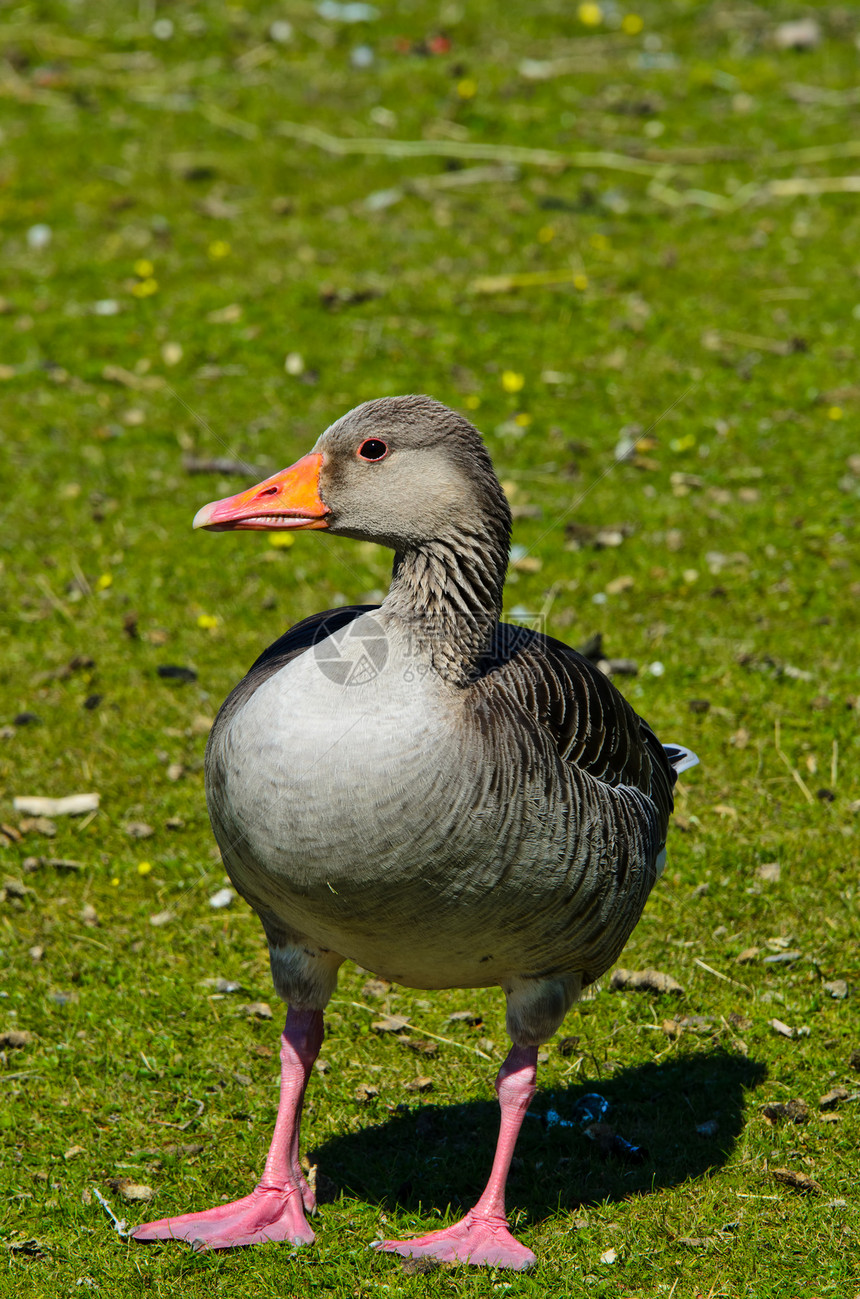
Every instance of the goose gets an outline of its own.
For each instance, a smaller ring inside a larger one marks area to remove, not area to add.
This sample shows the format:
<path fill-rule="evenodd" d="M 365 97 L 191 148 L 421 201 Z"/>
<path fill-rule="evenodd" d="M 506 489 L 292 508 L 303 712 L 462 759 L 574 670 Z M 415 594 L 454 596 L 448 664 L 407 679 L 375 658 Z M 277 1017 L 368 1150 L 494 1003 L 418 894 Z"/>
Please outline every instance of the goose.
<path fill-rule="evenodd" d="M 275 1129 L 261 1178 L 250 1194 L 232 1203 L 149 1222 L 132 1233 L 138 1241 L 180 1239 L 204 1250 L 268 1242 L 312 1243 L 315 1200 L 298 1161 L 304 1091 L 323 1039 L 323 1015 L 345 958 L 390 981 L 417 989 L 500 987 L 506 996 L 506 1026 L 512 1045 L 495 1081 L 501 1124 L 489 1179 L 480 1200 L 456 1224 L 417 1238 L 374 1242 L 384 1252 L 522 1270 L 535 1264 L 535 1255 L 508 1230 L 505 1185 L 519 1130 L 536 1089 L 537 1056 L 581 993 L 617 960 L 660 873 L 677 774 L 698 760 L 681 745 L 663 746 L 605 675 L 573 649 L 537 632 L 500 622 L 511 527 L 511 513 L 480 433 L 466 418 L 425 395 L 370 400 L 337 419 L 300 461 L 240 494 L 203 506 L 193 525 L 210 531 L 315 530 L 381 544 L 395 552 L 390 590 L 381 605 L 343 607 L 303 619 L 265 650 L 221 707 L 208 740 L 204 771 L 210 818 L 230 880 L 259 916 L 267 940 L 274 988 L 288 1006 L 280 1053 L 280 1096 Z"/>

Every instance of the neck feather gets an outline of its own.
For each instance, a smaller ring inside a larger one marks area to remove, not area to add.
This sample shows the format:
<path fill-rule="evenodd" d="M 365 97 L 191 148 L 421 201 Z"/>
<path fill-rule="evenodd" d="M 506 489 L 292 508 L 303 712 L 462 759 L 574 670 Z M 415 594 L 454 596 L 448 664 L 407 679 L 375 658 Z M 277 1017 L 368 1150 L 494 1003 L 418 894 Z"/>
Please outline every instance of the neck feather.
<path fill-rule="evenodd" d="M 500 615 L 508 552 L 510 525 L 506 512 L 483 527 L 398 550 L 395 555 L 391 587 L 383 606 L 385 613 L 403 625 L 413 652 L 453 685 L 464 686 L 474 677 L 480 657 L 488 651 Z"/>

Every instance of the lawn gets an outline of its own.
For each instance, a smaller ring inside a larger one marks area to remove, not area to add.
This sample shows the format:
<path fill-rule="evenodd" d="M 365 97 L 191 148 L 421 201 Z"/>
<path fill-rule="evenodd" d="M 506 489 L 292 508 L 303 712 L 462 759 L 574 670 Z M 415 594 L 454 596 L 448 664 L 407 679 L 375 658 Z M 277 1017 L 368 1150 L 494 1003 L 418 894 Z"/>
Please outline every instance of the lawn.
<path fill-rule="evenodd" d="M 859 13 L 826 4 L 461 2 L 364 5 L 12 2 L 0 5 L 0 481 L 0 928 L 4 972 L 0 992 L 0 1294 L 224 1296 L 547 1295 L 619 1298 L 850 1299 L 860 1293 L 858 940 L 860 353 Z M 667 864 L 621 964 L 671 974 L 682 993 L 612 990 L 608 974 L 547 1047 L 508 1190 L 514 1230 L 540 1258 L 530 1275 L 445 1267 L 419 1274 L 368 1245 L 455 1217 L 484 1185 L 498 1117 L 491 1081 L 507 1049 L 499 991 L 413 992 L 344 966 L 306 1108 L 303 1142 L 322 1197 L 315 1245 L 194 1255 L 185 1245 L 141 1247 L 116 1234 L 98 1196 L 130 1224 L 248 1192 L 262 1166 L 276 1109 L 279 1017 L 259 923 L 242 901 L 211 906 L 226 882 L 206 817 L 201 766 L 206 736 L 219 703 L 261 650 L 289 624 L 318 609 L 383 597 L 391 555 L 341 537 L 190 534 L 194 511 L 298 459 L 336 416 L 370 396 L 427 392 L 468 414 L 483 431 L 516 516 L 507 614 L 637 667 L 615 681 L 663 739 L 689 744 L 702 760 L 680 782 Z M 604 1095 L 613 1129 L 647 1154 L 635 1164 L 568 1123 L 582 1094 Z M 99 794 L 98 809 L 77 816 L 15 809 L 14 798 Z"/>

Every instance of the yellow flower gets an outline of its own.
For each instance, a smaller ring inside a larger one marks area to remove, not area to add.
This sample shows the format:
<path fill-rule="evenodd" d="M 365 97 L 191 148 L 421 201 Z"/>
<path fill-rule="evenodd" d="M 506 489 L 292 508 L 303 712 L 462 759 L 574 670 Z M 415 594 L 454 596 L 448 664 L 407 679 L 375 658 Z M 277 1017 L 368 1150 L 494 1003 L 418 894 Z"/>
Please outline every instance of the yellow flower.
<path fill-rule="evenodd" d="M 481 404 L 481 398 L 476 394 L 468 394 L 465 399 L 465 404 L 468 410 L 477 410 Z"/>
<path fill-rule="evenodd" d="M 219 620 L 217 616 L 201 613 L 197 619 L 197 626 L 202 629 L 212 629 L 218 626 Z"/>
<path fill-rule="evenodd" d="M 828 409 L 827 414 L 829 419 L 835 421 L 841 420 L 843 417 L 843 411 L 841 407 L 834 405 Z"/>
<path fill-rule="evenodd" d="M 601 7 L 595 3 L 582 3 L 578 6 L 577 15 L 580 21 L 587 26 L 596 26 L 600 25 L 603 19 L 603 13 Z"/>
<path fill-rule="evenodd" d="M 107 589 L 112 585 L 113 579 L 111 574 L 107 573 L 103 573 L 97 580 L 96 585 L 96 589 L 100 591 Z"/>
<path fill-rule="evenodd" d="M 148 875 L 152 869 L 152 864 L 148 861 L 142 861 L 138 863 L 137 870 L 138 874 L 142 876 Z"/>
<path fill-rule="evenodd" d="M 551 225 L 545 225 L 538 230 L 538 241 L 541 243 L 548 243 L 552 241 L 556 233 L 555 228 Z"/>
<path fill-rule="evenodd" d="M 625 34 L 633 36 L 637 35 L 642 31 L 644 24 L 643 20 L 638 14 L 630 13 L 624 16 L 621 23 L 621 29 Z"/>
<path fill-rule="evenodd" d="M 230 255 L 231 251 L 231 246 L 227 241 L 218 239 L 209 244 L 208 251 L 209 257 L 213 260 L 220 260 Z"/>
<path fill-rule="evenodd" d="M 575 288 L 580 291 L 585 291 L 588 287 L 589 283 L 588 276 L 583 273 L 578 273 L 573 276 L 572 282 Z"/>
<path fill-rule="evenodd" d="M 524 412 L 516 415 L 515 418 L 515 423 L 522 428 L 527 428 L 532 422 L 532 416 L 529 414 Z"/>
<path fill-rule="evenodd" d="M 134 262 L 134 273 L 141 279 L 147 279 L 153 276 L 154 272 L 154 266 L 152 262 L 147 259 L 140 259 Z"/>
<path fill-rule="evenodd" d="M 691 432 L 670 442 L 670 448 L 676 452 L 681 452 L 693 448 L 696 444 L 696 437 Z"/>
<path fill-rule="evenodd" d="M 509 370 L 505 370 L 502 374 L 501 380 L 503 389 L 506 393 L 513 394 L 520 392 L 524 386 L 525 379 L 522 374 Z"/>
<path fill-rule="evenodd" d="M 139 298 L 144 298 L 152 295 L 158 291 L 158 282 L 153 278 L 147 278 L 139 281 L 133 285 L 131 291 L 133 295 Z"/>
<path fill-rule="evenodd" d="M 111 886 L 115 887 L 119 886 L 120 881 L 118 877 L 114 876 L 110 881 Z"/>
<path fill-rule="evenodd" d="M 468 100 L 474 97 L 477 92 L 477 85 L 473 79 L 465 78 L 458 82 L 456 88 L 458 96 L 462 99 Z"/>
<path fill-rule="evenodd" d="M 272 532 L 269 537 L 269 545 L 276 547 L 289 547 L 293 545 L 295 540 L 294 536 L 288 532 Z"/>

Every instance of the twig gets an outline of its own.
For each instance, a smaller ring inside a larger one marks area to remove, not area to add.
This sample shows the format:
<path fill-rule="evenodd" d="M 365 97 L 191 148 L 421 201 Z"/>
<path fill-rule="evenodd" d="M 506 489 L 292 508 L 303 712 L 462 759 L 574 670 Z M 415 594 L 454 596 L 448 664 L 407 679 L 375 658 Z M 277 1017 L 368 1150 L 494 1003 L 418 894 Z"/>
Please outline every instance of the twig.
<path fill-rule="evenodd" d="M 776 753 L 788 769 L 809 803 L 814 805 L 815 801 L 814 797 L 806 784 L 803 780 L 798 770 L 792 766 L 791 761 L 781 748 L 780 741 L 780 721 L 777 717 L 774 724 L 775 746 Z"/>
<path fill-rule="evenodd" d="M 860 175 L 849 175 L 851 176 L 814 178 L 793 177 L 782 180 L 770 180 L 765 187 L 765 192 L 775 197 L 814 196 L 829 193 L 860 193 Z"/>
<path fill-rule="evenodd" d="M 403 1028 L 423 1033 L 428 1037 L 445 1044 L 451 1045 L 478 1055 L 482 1059 L 492 1062 L 492 1057 L 477 1048 L 434 1033 L 421 1026 L 416 1026 L 407 1021 L 403 1024 Z M 372 1014 L 379 1013 L 377 1009 L 354 1001 L 333 1000 L 330 1004 L 350 1005 Z"/>
<path fill-rule="evenodd" d="M 730 977 L 720 972 L 707 964 L 699 958 L 693 958 L 695 964 L 696 964 L 717 978 L 745 991 L 750 995 L 754 995 L 754 989 L 749 986 Z"/>
<path fill-rule="evenodd" d="M 36 583 L 44 593 L 54 608 L 59 613 L 70 622 L 74 621 L 69 611 L 54 593 L 49 584 L 43 575 L 37 574 L 35 579 Z"/>
<path fill-rule="evenodd" d="M 120 1237 L 127 1237 L 129 1234 L 125 1220 L 117 1218 L 109 1204 L 97 1188 L 93 1186 L 93 1193 L 103 1208 L 110 1218 L 115 1230 Z"/>
<path fill-rule="evenodd" d="M 285 121 L 275 123 L 275 131 L 301 143 L 312 145 L 337 156 L 360 154 L 398 158 L 421 157 L 447 157 L 536 166 L 554 169 L 571 166 L 626 171 L 652 176 L 665 170 L 663 165 L 611 151 L 580 151 L 565 153 L 553 150 L 467 141 L 439 140 L 390 140 L 382 138 L 348 138 L 334 136 L 314 126 Z"/>
<path fill-rule="evenodd" d="M 214 104 L 210 103 L 201 105 L 200 110 L 202 116 L 212 124 L 248 140 L 257 140 L 260 132 L 257 125 L 235 117 Z"/>
<path fill-rule="evenodd" d="M 860 140 L 852 140 L 832 145 L 812 146 L 797 150 L 778 152 L 770 157 L 770 162 L 775 165 L 799 165 L 825 162 L 844 157 L 860 157 Z"/>

